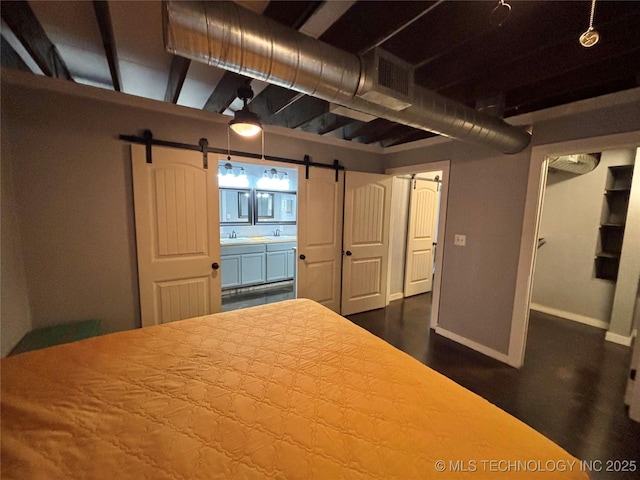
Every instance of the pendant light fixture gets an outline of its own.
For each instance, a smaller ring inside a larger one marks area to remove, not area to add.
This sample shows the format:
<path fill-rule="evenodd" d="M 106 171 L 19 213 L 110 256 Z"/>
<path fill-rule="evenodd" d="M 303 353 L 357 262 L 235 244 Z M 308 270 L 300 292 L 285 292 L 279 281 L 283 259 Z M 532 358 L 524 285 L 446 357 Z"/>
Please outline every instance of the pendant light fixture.
<path fill-rule="evenodd" d="M 258 115 L 250 111 L 247 106 L 248 100 L 252 99 L 254 94 L 250 86 L 249 85 L 238 88 L 238 96 L 243 102 L 243 108 L 235 112 L 234 119 L 230 121 L 229 126 L 235 133 L 245 137 L 251 137 L 256 135 L 262 131 L 262 127 Z"/>
<path fill-rule="evenodd" d="M 579 41 L 582 46 L 588 48 L 594 46 L 599 40 L 599 33 L 593 28 L 593 24 L 594 16 L 595 12 L 596 0 L 592 0 L 591 10 L 590 17 L 589 26 L 588 30 L 581 34 Z"/>

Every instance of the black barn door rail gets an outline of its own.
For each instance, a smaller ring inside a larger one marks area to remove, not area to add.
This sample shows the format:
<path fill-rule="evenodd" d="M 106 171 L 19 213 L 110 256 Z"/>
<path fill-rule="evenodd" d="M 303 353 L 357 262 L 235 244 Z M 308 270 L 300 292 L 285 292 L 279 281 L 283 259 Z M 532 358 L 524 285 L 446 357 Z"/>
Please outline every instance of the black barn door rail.
<path fill-rule="evenodd" d="M 310 166 L 335 170 L 336 177 L 336 182 L 339 180 L 339 170 L 345 170 L 344 166 L 340 165 L 338 160 L 334 160 L 332 164 L 328 164 L 313 162 L 308 155 L 305 155 L 303 160 L 292 159 L 288 158 L 269 155 L 262 155 L 254 153 L 220 148 L 210 147 L 206 138 L 200 139 L 198 144 L 191 144 L 155 139 L 150 130 L 145 130 L 142 136 L 120 134 L 118 139 L 131 143 L 146 145 L 146 155 L 147 163 L 152 163 L 152 146 L 160 146 L 201 152 L 203 156 L 203 167 L 208 169 L 208 159 L 207 154 L 212 153 L 238 156 L 257 159 L 263 158 L 269 161 L 305 166 L 305 178 L 309 179 L 309 168 Z"/>

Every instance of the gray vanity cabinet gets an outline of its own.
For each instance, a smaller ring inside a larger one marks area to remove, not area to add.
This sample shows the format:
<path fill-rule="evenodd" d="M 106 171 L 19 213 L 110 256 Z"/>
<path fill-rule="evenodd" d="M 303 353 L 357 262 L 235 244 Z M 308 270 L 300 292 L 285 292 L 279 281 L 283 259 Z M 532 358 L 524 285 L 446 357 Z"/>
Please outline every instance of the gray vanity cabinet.
<path fill-rule="evenodd" d="M 241 245 L 221 245 L 222 289 L 242 287 L 292 279 L 294 275 L 295 259 L 292 248 L 296 246 L 295 242 L 280 242 L 276 243 Z"/>

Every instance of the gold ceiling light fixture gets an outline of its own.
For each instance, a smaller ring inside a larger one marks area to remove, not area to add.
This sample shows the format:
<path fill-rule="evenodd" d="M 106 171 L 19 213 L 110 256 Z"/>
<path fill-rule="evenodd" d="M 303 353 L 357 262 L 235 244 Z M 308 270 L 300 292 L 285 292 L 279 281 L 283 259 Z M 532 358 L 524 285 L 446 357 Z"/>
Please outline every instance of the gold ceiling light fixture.
<path fill-rule="evenodd" d="M 248 100 L 253 99 L 253 92 L 250 86 L 246 86 L 238 88 L 238 96 L 243 102 L 243 108 L 234 113 L 234 119 L 230 121 L 229 126 L 235 133 L 245 137 L 253 137 L 262 131 L 262 127 L 258 115 L 250 111 L 247 106 Z"/>
<path fill-rule="evenodd" d="M 579 38 L 579 41 L 582 46 L 588 48 L 594 46 L 598 42 L 600 37 L 598 32 L 593 28 L 593 24 L 594 16 L 595 12 L 596 0 L 592 0 L 590 16 L 589 26 L 588 30 L 581 34 Z"/>

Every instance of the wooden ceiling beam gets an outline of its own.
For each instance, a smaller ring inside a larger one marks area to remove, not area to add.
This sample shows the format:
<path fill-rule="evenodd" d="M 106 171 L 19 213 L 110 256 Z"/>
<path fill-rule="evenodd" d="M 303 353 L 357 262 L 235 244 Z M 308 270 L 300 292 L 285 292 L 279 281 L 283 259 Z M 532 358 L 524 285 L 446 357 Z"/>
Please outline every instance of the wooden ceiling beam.
<path fill-rule="evenodd" d="M 1 40 L 0 55 L 1 65 L 4 67 L 15 69 L 31 73 L 31 70 L 28 66 L 6 39 L 2 35 Z"/>
<path fill-rule="evenodd" d="M 1 1 L 0 15 L 7 25 L 25 48 L 45 75 L 53 77 L 74 81 L 66 65 L 55 46 L 49 39 L 27 1 Z"/>
<path fill-rule="evenodd" d="M 177 103 L 181 91 L 191 62 L 191 60 L 174 54 L 171 64 L 167 86 L 165 93 L 164 102 Z"/>
<path fill-rule="evenodd" d="M 108 1 L 93 0 L 93 5 L 100 32 L 105 53 L 109 68 L 113 86 L 115 91 L 122 91 L 122 83 L 115 40 Z"/>
<path fill-rule="evenodd" d="M 378 1 L 374 2 L 357 2 L 327 30 L 320 36 L 320 40 L 351 53 L 356 53 L 369 49 L 415 17 L 421 14 L 437 2 L 393 1 Z"/>
<path fill-rule="evenodd" d="M 374 138 L 379 135 L 383 134 L 387 132 L 396 125 L 394 122 L 381 118 L 377 118 L 366 123 L 356 124 L 357 128 L 353 127 L 344 131 L 344 138 L 348 140 L 353 140 L 362 143 L 370 143 L 369 138 Z"/>
<path fill-rule="evenodd" d="M 300 124 L 300 129 L 307 132 L 315 133 L 320 135 L 324 135 L 345 126 L 346 125 L 353 122 L 354 120 L 348 117 L 338 115 L 328 112 L 316 117 L 301 125 Z"/>
<path fill-rule="evenodd" d="M 203 110 L 219 113 L 223 113 L 236 98 L 238 89 L 242 86 L 249 85 L 251 82 L 251 78 L 230 71 L 226 71 L 214 89 L 212 93 L 203 107 Z"/>
<path fill-rule="evenodd" d="M 361 137 L 357 137 L 353 140 L 359 141 L 361 143 L 371 144 L 373 143 L 380 142 L 400 133 L 404 132 L 408 128 L 414 130 L 410 127 L 400 124 L 393 123 L 387 127 L 389 128 L 382 129 L 376 133 L 369 135 Z"/>
<path fill-rule="evenodd" d="M 258 115 L 264 123 L 270 123 L 269 118 L 277 114 L 300 98 L 303 95 L 298 92 L 275 85 L 269 85 L 257 96 L 249 103 L 250 110 Z"/>
<path fill-rule="evenodd" d="M 380 141 L 380 145 L 385 148 L 410 142 L 433 137 L 437 136 L 437 134 L 432 132 L 417 129 L 410 127 L 402 126 L 407 129 L 395 135 Z"/>
<path fill-rule="evenodd" d="M 294 103 L 289 107 L 283 109 L 278 113 L 267 119 L 266 123 L 273 125 L 277 125 L 284 126 L 288 128 L 296 128 L 304 124 L 329 112 L 329 105 L 326 101 L 313 97 L 305 95 Z"/>

